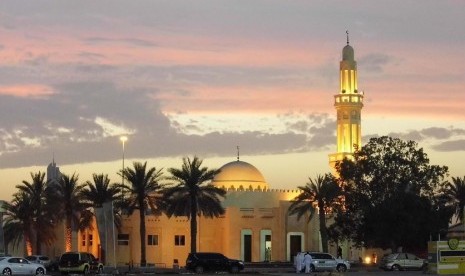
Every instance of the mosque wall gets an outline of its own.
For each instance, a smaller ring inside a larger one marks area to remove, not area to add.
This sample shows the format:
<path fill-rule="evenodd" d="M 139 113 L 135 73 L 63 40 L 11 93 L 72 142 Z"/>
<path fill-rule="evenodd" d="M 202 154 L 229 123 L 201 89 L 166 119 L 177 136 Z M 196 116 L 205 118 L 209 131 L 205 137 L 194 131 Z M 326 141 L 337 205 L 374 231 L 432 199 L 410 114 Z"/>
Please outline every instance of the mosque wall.
<path fill-rule="evenodd" d="M 246 235 L 250 235 L 250 252 L 249 261 L 255 262 L 267 260 L 276 261 L 283 261 L 290 260 L 288 241 L 288 232 L 302 233 L 304 245 L 303 250 L 318 250 L 318 235 L 313 235 L 319 223 L 314 219 L 308 223 L 306 217 L 298 221 L 295 216 L 288 216 L 289 200 L 295 197 L 298 191 L 275 190 L 266 190 L 264 191 L 229 191 L 224 202 L 226 213 L 218 218 L 198 217 L 198 237 L 197 252 L 219 252 L 231 258 L 242 259 L 247 256 L 244 239 Z M 185 261 L 190 250 L 190 223 L 187 217 L 175 217 L 169 218 L 163 214 L 159 215 L 148 214 L 146 218 L 146 237 L 152 236 L 151 241 L 147 238 L 146 244 L 146 263 L 170 267 L 176 262 L 181 266 L 185 266 Z M 117 265 L 139 265 L 140 259 L 140 247 L 139 216 L 138 212 L 134 212 L 130 217 L 123 217 L 122 226 L 118 232 L 116 240 Z M 98 246 L 94 248 L 79 246 L 73 248 L 94 253 L 94 255 L 99 257 Z M 98 233 L 95 229 L 93 235 L 96 243 L 98 243 Z M 78 245 L 82 245 L 82 240 L 78 240 Z M 112 259 L 106 261 L 112 264 Z"/>

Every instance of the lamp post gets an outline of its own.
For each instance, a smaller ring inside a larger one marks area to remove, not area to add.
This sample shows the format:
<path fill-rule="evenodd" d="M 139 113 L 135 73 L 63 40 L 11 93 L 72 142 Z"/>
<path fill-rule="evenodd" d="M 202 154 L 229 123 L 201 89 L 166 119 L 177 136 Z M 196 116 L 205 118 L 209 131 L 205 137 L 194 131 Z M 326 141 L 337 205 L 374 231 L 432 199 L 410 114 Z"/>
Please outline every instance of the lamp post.
<path fill-rule="evenodd" d="M 124 173 L 123 175 L 124 169 L 125 153 L 125 143 L 128 139 L 127 136 L 122 136 L 121 135 L 120 140 L 122 143 L 122 185 L 124 185 Z"/>

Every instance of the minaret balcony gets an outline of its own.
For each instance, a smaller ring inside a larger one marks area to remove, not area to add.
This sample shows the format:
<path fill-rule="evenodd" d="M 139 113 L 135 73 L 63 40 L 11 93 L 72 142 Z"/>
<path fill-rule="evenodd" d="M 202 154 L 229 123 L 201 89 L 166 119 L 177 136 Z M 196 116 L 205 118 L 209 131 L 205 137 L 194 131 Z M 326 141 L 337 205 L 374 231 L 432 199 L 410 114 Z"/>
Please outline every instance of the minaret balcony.
<path fill-rule="evenodd" d="M 335 100 L 335 105 L 340 104 L 354 104 L 358 105 L 359 104 L 363 104 L 363 95 L 359 94 L 342 94 L 344 95 L 339 94 L 334 96 Z"/>

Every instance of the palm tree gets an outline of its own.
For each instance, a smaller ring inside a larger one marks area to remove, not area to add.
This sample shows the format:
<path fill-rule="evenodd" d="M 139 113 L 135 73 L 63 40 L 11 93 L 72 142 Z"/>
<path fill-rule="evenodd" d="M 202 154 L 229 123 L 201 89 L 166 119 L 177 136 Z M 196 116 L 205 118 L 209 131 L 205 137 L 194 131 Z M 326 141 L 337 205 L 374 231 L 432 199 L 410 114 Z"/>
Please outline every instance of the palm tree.
<path fill-rule="evenodd" d="M 6 244 L 12 243 L 16 249 L 24 240 L 26 248 L 26 254 L 31 256 L 32 252 L 33 221 L 33 209 L 31 203 L 31 198 L 26 193 L 18 192 L 13 195 L 13 199 L 11 202 L 7 202 L 3 205 L 4 211 L 4 232 Z"/>
<path fill-rule="evenodd" d="M 28 196 L 30 200 L 33 224 L 32 224 L 35 235 L 35 251 L 37 254 L 41 254 L 41 244 L 44 243 L 50 246 L 56 238 L 53 229 L 54 225 L 51 223 L 52 219 L 50 215 L 51 211 L 47 209 L 46 200 L 46 183 L 44 180 L 46 174 L 39 171 L 38 173 L 30 173 L 32 179 L 32 183 L 24 180 L 21 185 L 17 185 L 16 188 L 22 193 Z"/>
<path fill-rule="evenodd" d="M 120 192 L 120 188 L 115 184 L 110 184 L 110 179 L 107 174 L 93 174 L 93 182 L 89 181 L 85 181 L 85 186 L 81 193 L 83 200 L 87 202 L 91 207 L 95 208 L 99 208 L 103 207 L 103 203 L 112 202 L 120 203 L 119 201 L 115 201 L 119 196 Z M 120 226 L 121 222 L 118 209 L 121 204 L 115 204 L 115 207 L 119 207 L 114 209 L 113 214 L 115 219 L 114 223 L 118 228 Z"/>
<path fill-rule="evenodd" d="M 77 228 L 81 230 L 90 227 L 89 213 L 85 210 L 90 206 L 82 200 L 81 192 L 84 188 L 84 185 L 78 183 L 78 175 L 74 174 L 70 176 L 62 173 L 57 182 L 56 181 L 49 184 L 48 191 L 50 203 L 57 211 L 55 219 L 62 221 L 64 218 L 65 224 L 65 251 L 68 252 L 72 250 L 72 230 Z"/>
<path fill-rule="evenodd" d="M 452 182 L 447 182 L 443 192 L 447 202 L 454 210 L 456 217 L 456 221 L 464 222 L 465 218 L 465 179 L 465 175 L 463 178 L 457 177 L 452 177 Z"/>
<path fill-rule="evenodd" d="M 90 203 L 96 208 L 102 207 L 104 203 L 117 199 L 117 195 L 119 192 L 119 188 L 115 185 L 110 185 L 110 180 L 107 175 L 101 174 L 97 174 L 93 173 L 93 182 L 86 180 L 84 189 L 81 192 L 81 196 Z"/>
<path fill-rule="evenodd" d="M 170 218 L 172 215 L 179 216 L 186 216 L 190 219 L 191 253 L 196 253 L 197 235 L 197 216 L 203 215 L 210 218 L 217 217 L 225 213 L 220 201 L 220 197 L 225 197 L 226 191 L 211 185 L 211 181 L 219 171 L 217 170 L 210 170 L 206 167 L 201 167 L 203 161 L 195 156 L 192 160 L 189 158 L 183 158 L 183 164 L 181 169 L 171 168 L 168 170 L 171 175 L 168 179 L 174 182 L 174 186 L 167 188 L 164 192 L 163 197 L 166 202 L 165 211 Z"/>
<path fill-rule="evenodd" d="M 306 186 L 299 186 L 298 189 L 302 191 L 292 202 L 289 208 L 289 214 L 292 215 L 297 214 L 298 221 L 303 215 L 308 214 L 308 222 L 312 219 L 315 213 L 317 207 L 319 211 L 319 226 L 322 242 L 323 251 L 328 253 L 328 231 L 326 225 L 326 214 L 334 210 L 339 205 L 342 192 L 334 176 L 330 174 L 327 174 L 323 176 L 319 175 L 314 179 L 309 178 L 309 182 L 306 183 Z"/>
<path fill-rule="evenodd" d="M 123 169 L 119 174 L 125 179 L 127 184 L 121 184 L 119 186 L 125 194 L 129 194 L 129 198 L 126 199 L 128 213 L 132 214 L 136 209 L 139 210 L 140 222 L 141 261 L 140 262 L 141 266 L 146 266 L 146 236 L 145 215 L 145 211 L 150 208 L 153 211 L 158 211 L 157 207 L 159 203 L 156 199 L 157 194 L 161 189 L 162 187 L 159 183 L 163 173 L 154 167 L 147 169 L 147 163 L 133 162 L 134 169 L 128 167 Z"/>

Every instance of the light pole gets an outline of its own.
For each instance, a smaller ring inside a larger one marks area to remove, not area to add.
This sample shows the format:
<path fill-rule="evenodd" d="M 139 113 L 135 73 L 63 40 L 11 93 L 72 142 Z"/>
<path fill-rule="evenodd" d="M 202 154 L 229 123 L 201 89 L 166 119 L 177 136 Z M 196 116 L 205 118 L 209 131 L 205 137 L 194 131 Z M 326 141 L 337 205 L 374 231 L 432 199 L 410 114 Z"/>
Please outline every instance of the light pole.
<path fill-rule="evenodd" d="M 128 139 L 127 136 L 122 136 L 121 135 L 120 140 L 122 143 L 122 185 L 124 185 L 124 173 L 123 175 L 124 169 L 125 153 L 125 143 Z"/>

